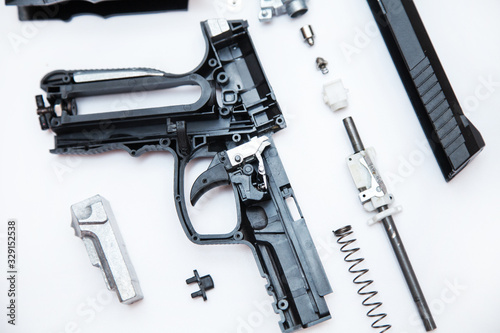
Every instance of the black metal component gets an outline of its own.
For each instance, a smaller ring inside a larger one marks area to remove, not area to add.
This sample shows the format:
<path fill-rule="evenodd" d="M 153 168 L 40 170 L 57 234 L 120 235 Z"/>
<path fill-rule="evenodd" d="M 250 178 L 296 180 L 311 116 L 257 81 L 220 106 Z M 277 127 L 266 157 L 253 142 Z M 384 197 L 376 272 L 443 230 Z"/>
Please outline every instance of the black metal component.
<path fill-rule="evenodd" d="M 46 20 L 51 19 L 70 20 L 74 16 L 84 14 L 93 14 L 105 17 L 122 14 L 154 12 L 173 10 L 187 10 L 189 0 L 98 0 L 94 1 L 90 0 L 53 0 L 49 1 L 45 0 L 5 0 L 6 5 L 18 6 L 19 20 L 23 21 L 32 20 Z"/>
<path fill-rule="evenodd" d="M 121 149 L 136 157 L 151 151 L 168 151 L 175 156 L 174 196 L 177 212 L 187 237 L 196 244 L 246 244 L 251 248 L 263 277 L 268 280 L 267 291 L 274 299 L 274 309 L 281 317 L 280 325 L 283 332 L 289 332 L 308 327 L 328 319 L 330 315 L 324 296 L 331 293 L 331 288 L 304 219 L 294 220 L 285 200 L 294 198 L 294 193 L 271 137 L 273 133 L 286 127 L 283 115 L 265 75 L 247 30 L 248 24 L 244 21 L 209 20 L 201 23 L 207 46 L 205 58 L 194 71 L 181 75 L 174 75 L 151 69 L 138 68 L 134 69 L 77 71 L 54 71 L 43 78 L 41 84 L 51 108 L 49 112 L 39 112 L 43 130 L 49 128 L 56 134 L 55 147 L 51 152 L 57 154 L 92 154 Z M 189 161 L 199 157 L 213 158 L 212 164 L 192 185 L 190 200 L 193 206 L 201 196 L 212 188 L 224 184 L 231 184 L 235 193 L 238 217 L 235 229 L 227 234 L 199 234 L 194 228 L 188 215 L 184 184 L 184 172 Z M 201 87 L 201 96 L 195 103 L 187 105 L 173 105 L 152 108 L 79 115 L 77 111 L 78 98 L 90 96 L 165 89 L 185 85 L 197 85 Z M 41 108 L 40 98 L 37 98 L 37 109 Z M 254 147 L 253 151 L 241 147 Z"/>
<path fill-rule="evenodd" d="M 366 259 L 362 258 L 352 258 L 361 248 L 354 248 L 349 246 L 357 241 L 353 238 L 346 240 L 349 236 L 353 234 L 352 227 L 350 226 L 346 226 L 333 232 L 337 238 L 338 236 L 337 243 L 341 245 L 340 251 L 343 253 L 347 253 L 343 260 L 351 265 L 348 271 L 357 276 L 353 279 L 353 283 L 361 286 L 357 293 L 365 298 L 362 303 L 365 306 L 371 308 L 367 313 L 368 317 L 377 319 L 371 324 L 371 328 L 382 329 L 380 333 L 386 332 L 388 330 L 392 327 L 390 324 L 384 324 L 380 323 L 383 319 L 387 317 L 387 313 L 374 313 L 382 306 L 383 302 L 375 302 L 371 299 L 378 294 L 378 291 L 368 291 L 364 289 L 368 288 L 373 282 L 373 280 L 366 280 L 360 281 L 363 276 L 368 273 L 369 269 L 363 269 L 356 267 L 359 265 Z"/>
<path fill-rule="evenodd" d="M 411 294 L 416 305 L 426 331 L 431 331 L 437 328 L 431 313 L 412 266 L 392 216 L 389 216 L 381 220 L 383 224 L 388 237 L 401 269 Z M 381 207 L 378 211 L 380 212 L 387 209 L 387 207 Z"/>
<path fill-rule="evenodd" d="M 204 194 L 210 190 L 219 186 L 226 185 L 230 185 L 230 179 L 227 171 L 223 164 L 215 158 L 214 159 L 209 167 L 209 168 L 198 177 L 192 186 L 191 191 L 190 201 L 193 207 L 196 203 L 202 196 Z"/>
<path fill-rule="evenodd" d="M 359 153 L 359 152 L 364 150 L 365 149 L 362 141 L 360 137 L 355 124 L 351 116 L 343 119 L 343 123 L 344 125 L 355 153 Z"/>
<path fill-rule="evenodd" d="M 435 329 L 436 325 L 433 318 L 412 266 L 398 231 L 391 215 L 381 219 L 392 247 L 402 271 L 413 299 L 417 307 L 425 328 L 427 331 L 431 331 Z M 348 133 L 349 138 L 354 149 L 357 153 L 363 150 L 363 144 L 355 125 L 351 117 L 344 119 L 344 124 Z M 382 212 L 388 209 L 388 205 L 383 205 L 377 209 L 378 212 Z M 361 149 L 358 151 L 355 149 Z"/>
<path fill-rule="evenodd" d="M 485 144 L 480 132 L 474 127 L 464 115 L 459 103 L 415 6 L 412 0 L 367 0 L 381 32 L 426 136 L 432 149 L 446 181 L 450 181 L 456 175 L 484 148 Z"/>
<path fill-rule="evenodd" d="M 200 277 L 197 271 L 198 270 L 193 270 L 194 276 L 186 280 L 187 285 L 188 284 L 197 283 L 200 289 L 200 290 L 192 293 L 191 296 L 193 298 L 199 297 L 203 297 L 204 301 L 208 300 L 207 299 L 206 292 L 207 291 L 214 288 L 214 283 L 212 277 L 209 275 L 205 275 L 207 276 Z"/>

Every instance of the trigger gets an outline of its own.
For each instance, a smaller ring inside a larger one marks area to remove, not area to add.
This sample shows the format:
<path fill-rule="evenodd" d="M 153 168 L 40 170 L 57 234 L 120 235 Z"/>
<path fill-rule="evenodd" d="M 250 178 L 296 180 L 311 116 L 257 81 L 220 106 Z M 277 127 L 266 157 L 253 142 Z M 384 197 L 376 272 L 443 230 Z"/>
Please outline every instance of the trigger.
<path fill-rule="evenodd" d="M 223 185 L 229 185 L 230 183 L 229 176 L 223 164 L 222 163 L 218 163 L 212 166 L 211 166 L 197 178 L 192 187 L 191 190 L 190 200 L 192 205 L 194 206 L 204 193 L 218 186 Z"/>

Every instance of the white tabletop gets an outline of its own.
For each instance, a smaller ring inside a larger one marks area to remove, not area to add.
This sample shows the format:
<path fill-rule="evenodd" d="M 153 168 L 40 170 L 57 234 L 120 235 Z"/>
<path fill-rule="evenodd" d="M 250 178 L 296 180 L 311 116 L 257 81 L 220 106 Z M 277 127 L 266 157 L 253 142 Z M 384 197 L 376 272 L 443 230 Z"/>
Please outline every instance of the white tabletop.
<path fill-rule="evenodd" d="M 403 212 L 394 217 L 417 275 L 435 317 L 439 333 L 499 333 L 498 311 L 500 268 L 500 227 L 497 197 L 499 156 L 500 46 L 498 42 L 500 2 L 494 0 L 470 1 L 415 1 L 448 76 L 467 117 L 481 131 L 487 146 L 450 184 L 445 182 L 365 1 L 310 1 L 310 11 L 301 18 L 277 17 L 269 25 L 258 22 L 259 0 L 190 0 L 189 11 L 113 17 L 80 16 L 69 22 L 18 22 L 16 8 L 0 6 L 0 85 L 1 115 L 0 229 L 2 246 L 0 257 L 0 304 L 7 304 L 7 282 L 4 276 L 6 222 L 11 218 L 18 219 L 18 290 L 17 326 L 6 325 L 5 306 L 0 312 L 0 332 L 70 333 L 133 332 L 279 332 L 277 315 L 270 311 L 271 298 L 266 292 L 251 251 L 245 246 L 198 246 L 187 240 L 175 212 L 173 193 L 173 157 L 166 153 L 151 153 L 134 159 L 124 152 L 79 157 L 50 155 L 54 135 L 39 129 L 34 96 L 43 93 L 38 84 L 45 74 L 56 69 L 91 69 L 149 67 L 173 73 L 189 72 L 203 59 L 205 46 L 198 22 L 215 17 L 249 20 L 251 37 L 289 126 L 273 137 L 335 293 L 326 297 L 333 319 L 306 330 L 312 332 L 369 333 L 373 330 L 331 231 L 351 223 L 374 284 L 395 333 L 425 332 L 381 224 L 369 227 L 364 222 L 371 216 L 362 209 L 344 160 L 352 150 L 342 124 L 343 117 L 352 116 L 365 143 L 377 150 L 377 164 Z M 91 266 L 83 244 L 70 229 L 70 205 L 99 193 L 110 202 L 144 293 L 144 300 L 131 306 L 121 305 L 113 292 L 107 291 L 99 270 Z M 231 231 L 235 223 L 234 199 L 230 190 L 211 193 L 190 210 L 199 232 Z M 340 77 L 349 91 L 349 107 L 334 114 L 322 101 L 322 84 Z M 190 297 L 196 286 L 184 284 L 194 269 L 213 276 L 216 288 L 208 292 L 208 302 Z M 91 112 L 97 103 L 108 107 L 116 102 L 116 96 L 80 101 L 81 112 Z M 298 28 L 311 23 L 316 34 L 316 45 L 310 48 L 303 41 Z M 318 55 L 328 60 L 330 73 L 324 77 L 314 66 Z M 206 160 L 189 169 L 188 184 L 206 167 Z M 121 95 L 119 102 L 128 105 L 142 105 L 142 98 Z M 151 95 L 159 101 L 172 101 L 158 93 Z"/>

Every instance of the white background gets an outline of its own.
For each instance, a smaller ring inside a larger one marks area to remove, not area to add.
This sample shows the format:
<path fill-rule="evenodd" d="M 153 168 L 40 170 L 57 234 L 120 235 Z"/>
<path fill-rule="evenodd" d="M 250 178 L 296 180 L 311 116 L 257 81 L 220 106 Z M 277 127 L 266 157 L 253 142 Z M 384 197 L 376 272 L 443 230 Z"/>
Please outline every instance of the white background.
<path fill-rule="evenodd" d="M 352 114 L 366 146 L 376 147 L 379 167 L 404 212 L 394 217 L 435 318 L 440 333 L 499 333 L 500 227 L 498 220 L 499 155 L 500 51 L 500 2 L 493 0 L 415 0 L 418 8 L 460 102 L 472 123 L 481 131 L 487 148 L 449 184 L 445 182 L 425 139 L 414 112 L 365 1 L 310 1 L 310 12 L 296 20 L 283 16 L 266 25 L 258 22 L 258 0 L 190 0 L 189 11 L 107 18 L 81 16 L 70 22 L 19 23 L 15 7 L 0 7 L 0 37 L 1 165 L 0 199 L 1 243 L 5 243 L 6 220 L 15 217 L 19 222 L 18 326 L 6 325 L 7 280 L 0 274 L 0 332 L 47 333 L 80 332 L 279 332 L 277 315 L 269 310 L 270 301 L 250 250 L 244 246 L 197 246 L 187 240 L 177 219 L 173 197 L 173 157 L 166 153 L 152 153 L 133 159 L 125 151 L 77 158 L 51 155 L 48 150 L 53 147 L 53 134 L 40 131 L 33 96 L 40 94 L 39 81 L 48 72 L 59 69 L 150 67 L 173 73 L 182 73 L 194 69 L 204 56 L 204 43 L 198 22 L 215 17 L 248 20 L 255 47 L 287 120 L 288 128 L 275 135 L 275 141 L 335 293 L 326 297 L 333 319 L 308 329 L 308 332 L 374 333 L 339 250 L 330 231 L 352 223 L 367 266 L 394 332 L 405 333 L 425 332 L 381 224 L 369 228 L 365 222 L 370 215 L 363 211 L 343 159 L 352 152 L 341 119 Z M 100 271 L 90 265 L 85 248 L 70 227 L 70 205 L 99 193 L 110 201 L 144 292 L 144 300 L 131 306 L 119 304 L 115 294 L 106 290 Z M 232 194 L 227 190 L 208 193 L 191 212 L 200 232 L 230 231 L 235 222 Z M 334 114 L 322 103 L 322 83 L 340 76 L 349 90 L 350 108 Z M 184 284 L 194 269 L 213 276 L 216 288 L 208 292 L 208 302 L 190 297 L 196 286 Z M 317 35 L 315 47 L 305 45 L 298 28 L 311 23 Z M 324 76 L 314 68 L 317 55 L 329 60 L 330 75 Z M 98 100 L 106 105 L 118 102 L 134 106 L 138 101 L 121 96 Z M 190 182 L 205 168 L 200 164 L 190 170 Z M 162 102 L 171 104 L 173 96 L 167 94 Z M 5 272 L 5 254 L 1 255 L 0 265 Z"/>

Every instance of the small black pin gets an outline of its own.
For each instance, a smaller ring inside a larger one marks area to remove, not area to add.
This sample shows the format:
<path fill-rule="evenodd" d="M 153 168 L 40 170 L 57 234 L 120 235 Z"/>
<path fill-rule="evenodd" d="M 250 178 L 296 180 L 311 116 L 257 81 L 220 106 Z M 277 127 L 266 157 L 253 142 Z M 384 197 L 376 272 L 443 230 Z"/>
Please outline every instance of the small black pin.
<path fill-rule="evenodd" d="M 204 301 L 206 301 L 207 300 L 206 291 L 214 288 L 214 283 L 212 277 L 209 275 L 205 275 L 207 276 L 200 277 L 197 271 L 198 270 L 194 270 L 194 276 L 186 280 L 186 284 L 198 283 L 200 290 L 192 293 L 191 296 L 193 298 L 199 297 L 203 297 Z"/>

